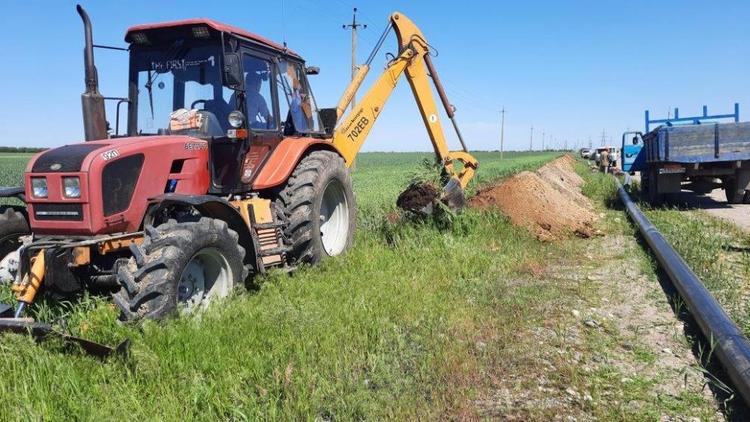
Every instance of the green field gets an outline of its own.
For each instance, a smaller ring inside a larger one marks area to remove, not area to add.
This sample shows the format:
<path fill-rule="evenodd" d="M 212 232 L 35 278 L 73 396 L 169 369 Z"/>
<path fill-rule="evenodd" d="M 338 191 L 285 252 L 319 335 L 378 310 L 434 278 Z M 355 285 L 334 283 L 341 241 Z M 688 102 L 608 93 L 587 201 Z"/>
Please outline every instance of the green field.
<path fill-rule="evenodd" d="M 394 200 L 427 153 L 364 153 L 358 159 L 354 180 L 359 209 L 357 241 L 351 253 L 314 268 L 304 268 L 292 276 L 274 274 L 259 280 L 257 290 L 239 293 L 195 318 L 182 318 L 160 324 L 120 325 L 116 320 L 116 311 L 102 298 L 82 297 L 70 303 L 37 305 L 37 317 L 58 322 L 65 320 L 70 332 L 112 344 L 127 337 L 132 340 L 131 357 L 102 362 L 49 340 L 38 345 L 27 336 L 9 335 L 0 336 L 0 371 L 6 375 L 0 381 L 0 412 L 6 419 L 146 419 L 150 420 L 223 419 L 300 419 L 337 420 L 399 418 L 428 419 L 463 415 L 480 388 L 487 383 L 486 370 L 497 367 L 502 338 L 483 338 L 490 347 L 478 352 L 476 344 L 490 330 L 503 332 L 511 319 L 516 328 L 539 322 L 530 304 L 555 296 L 543 288 L 524 289 L 506 296 L 500 286 L 526 262 L 544 259 L 547 247 L 509 224 L 501 214 L 466 212 L 446 231 L 427 223 L 386 223 L 385 215 L 395 209 Z M 557 153 L 507 153 L 501 162 L 497 153 L 480 153 L 479 183 L 540 165 Z M 27 157 L 0 157 L 3 172 L 0 185 L 15 184 Z"/>

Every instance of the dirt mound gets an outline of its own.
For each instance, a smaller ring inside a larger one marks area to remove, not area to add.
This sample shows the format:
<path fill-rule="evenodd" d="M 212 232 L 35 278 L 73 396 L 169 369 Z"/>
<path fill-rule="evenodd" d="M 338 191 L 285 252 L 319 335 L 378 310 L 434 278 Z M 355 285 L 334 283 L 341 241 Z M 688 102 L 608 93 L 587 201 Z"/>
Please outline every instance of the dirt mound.
<path fill-rule="evenodd" d="M 586 207 L 591 208 L 590 200 L 580 192 L 580 187 L 584 181 L 574 170 L 573 167 L 560 160 L 556 160 L 536 170 L 538 175 L 553 187 L 573 201 Z"/>
<path fill-rule="evenodd" d="M 484 187 L 469 202 L 471 207 L 482 208 L 497 208 L 503 211 L 515 225 L 526 227 L 540 240 L 549 241 L 565 238 L 572 234 L 583 237 L 590 237 L 595 233 L 594 224 L 596 217 L 591 202 L 580 193 L 580 185 L 584 182 L 575 172 L 573 168 L 574 159 L 569 156 L 564 156 L 545 165 L 536 172 L 522 172 L 498 184 Z"/>

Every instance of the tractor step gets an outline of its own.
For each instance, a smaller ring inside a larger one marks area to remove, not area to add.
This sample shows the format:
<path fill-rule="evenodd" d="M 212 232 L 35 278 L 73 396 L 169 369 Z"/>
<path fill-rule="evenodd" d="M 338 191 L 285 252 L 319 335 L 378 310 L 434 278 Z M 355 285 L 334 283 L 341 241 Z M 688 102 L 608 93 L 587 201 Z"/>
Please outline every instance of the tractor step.
<path fill-rule="evenodd" d="M 285 246 L 280 246 L 282 247 L 278 247 L 266 249 L 262 249 L 259 253 L 260 256 L 265 257 L 284 254 L 288 252 L 289 248 Z"/>
<path fill-rule="evenodd" d="M 272 200 L 255 197 L 248 199 L 234 201 L 233 204 L 238 210 L 250 228 L 250 233 L 252 238 L 255 255 L 255 272 L 260 273 L 265 273 L 269 267 L 278 267 L 286 265 L 286 254 L 290 249 L 284 245 L 282 234 L 282 223 L 276 220 Z"/>
<path fill-rule="evenodd" d="M 258 223 L 254 226 L 258 229 L 272 229 L 279 228 L 283 227 L 281 222 L 275 222 L 275 221 L 271 223 Z"/>

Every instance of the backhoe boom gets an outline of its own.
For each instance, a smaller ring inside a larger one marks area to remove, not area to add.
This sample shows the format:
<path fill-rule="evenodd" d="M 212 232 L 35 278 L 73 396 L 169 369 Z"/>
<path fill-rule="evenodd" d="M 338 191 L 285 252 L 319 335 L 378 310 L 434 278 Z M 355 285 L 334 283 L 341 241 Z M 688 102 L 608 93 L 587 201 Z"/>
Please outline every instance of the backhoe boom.
<path fill-rule="evenodd" d="M 395 30 L 399 44 L 399 56 L 388 63 L 384 72 L 358 103 L 354 110 L 346 116 L 334 132 L 333 143 L 343 155 L 347 166 L 351 165 L 368 136 L 375 122 L 402 75 L 406 76 L 416 101 L 436 155 L 449 175 L 465 188 L 477 169 L 478 162 L 467 150 L 454 119 L 454 109 L 449 103 L 429 57 L 429 46 L 421 32 L 414 23 L 402 14 L 397 12 L 391 15 L 389 28 L 384 33 L 367 62 L 361 66 L 339 102 L 337 112 L 340 117 L 364 79 L 370 68 L 370 63 L 391 27 Z M 451 119 L 463 148 L 463 151 L 450 151 L 441 125 L 437 107 L 430 84 L 430 77 L 436 88 L 446 112 Z M 460 168 L 454 167 L 455 162 L 461 163 Z"/>

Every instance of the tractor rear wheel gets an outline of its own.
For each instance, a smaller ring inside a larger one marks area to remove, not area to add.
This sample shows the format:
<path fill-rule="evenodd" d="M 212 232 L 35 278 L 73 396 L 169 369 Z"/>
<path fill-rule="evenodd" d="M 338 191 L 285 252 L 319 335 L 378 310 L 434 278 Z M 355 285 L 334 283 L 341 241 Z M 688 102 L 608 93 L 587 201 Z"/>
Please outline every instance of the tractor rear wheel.
<path fill-rule="evenodd" d="M 276 207 L 284 212 L 284 236 L 290 249 L 288 255 L 291 264 L 316 264 L 326 257 L 340 255 L 352 245 L 356 223 L 356 210 L 351 177 L 342 158 L 338 154 L 328 151 L 315 151 L 303 158 L 295 169 L 278 196 Z"/>
<path fill-rule="evenodd" d="M 171 220 L 155 228 L 147 226 L 144 242 L 140 245 L 131 245 L 132 256 L 127 263 L 117 268 L 117 279 L 122 287 L 112 298 L 121 311 L 121 320 L 133 320 L 143 318 L 162 319 L 179 310 L 189 312 L 207 305 L 214 299 L 225 297 L 238 285 L 242 284 L 247 276 L 247 271 L 243 263 L 245 251 L 238 243 L 238 234 L 227 227 L 224 221 L 202 217 L 198 222 L 178 222 Z"/>
<path fill-rule="evenodd" d="M 14 277 L 18 266 L 19 259 L 16 252 L 21 247 L 21 237 L 30 234 L 29 226 L 25 216 L 19 209 L 9 206 L 4 207 L 0 207 L 0 282 L 8 281 Z"/>

